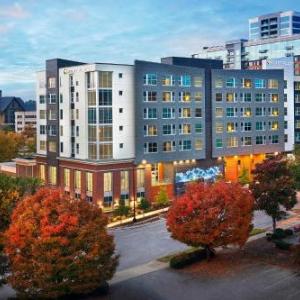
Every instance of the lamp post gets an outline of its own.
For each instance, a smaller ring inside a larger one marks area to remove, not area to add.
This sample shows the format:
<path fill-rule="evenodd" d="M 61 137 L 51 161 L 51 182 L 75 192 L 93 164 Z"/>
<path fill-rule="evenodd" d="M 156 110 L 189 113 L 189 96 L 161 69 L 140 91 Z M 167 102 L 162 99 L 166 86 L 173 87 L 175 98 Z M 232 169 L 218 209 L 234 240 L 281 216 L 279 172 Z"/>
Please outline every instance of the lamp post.
<path fill-rule="evenodd" d="M 137 221 L 136 216 L 136 174 L 135 172 L 136 168 L 134 164 L 133 169 L 133 218 L 132 222 L 136 222 Z"/>

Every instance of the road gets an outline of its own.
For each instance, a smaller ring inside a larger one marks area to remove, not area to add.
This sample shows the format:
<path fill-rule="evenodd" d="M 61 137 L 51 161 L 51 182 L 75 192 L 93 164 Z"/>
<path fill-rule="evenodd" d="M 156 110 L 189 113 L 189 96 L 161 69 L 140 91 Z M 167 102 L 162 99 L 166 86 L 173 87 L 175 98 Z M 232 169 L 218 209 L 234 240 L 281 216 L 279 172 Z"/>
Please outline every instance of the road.
<path fill-rule="evenodd" d="M 120 256 L 118 271 L 144 264 L 150 261 L 169 254 L 175 252 L 183 250 L 187 248 L 187 246 L 170 238 L 170 233 L 166 230 L 165 219 L 163 218 L 155 221 L 142 224 L 137 224 L 133 226 L 129 226 L 112 230 L 111 231 L 115 238 L 117 252 Z M 253 222 L 255 227 L 264 228 L 271 225 L 271 219 L 261 211 L 255 212 Z"/>

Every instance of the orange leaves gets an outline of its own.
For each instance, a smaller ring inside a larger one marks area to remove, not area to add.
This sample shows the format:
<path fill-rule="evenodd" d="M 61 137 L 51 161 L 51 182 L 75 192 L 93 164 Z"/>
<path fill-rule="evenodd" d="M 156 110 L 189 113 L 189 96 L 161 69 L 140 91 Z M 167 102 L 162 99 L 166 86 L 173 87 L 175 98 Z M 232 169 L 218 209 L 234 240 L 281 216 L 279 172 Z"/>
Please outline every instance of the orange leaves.
<path fill-rule="evenodd" d="M 172 233 L 172 237 L 189 245 L 194 246 L 211 246 L 213 247 L 230 244 L 244 245 L 248 237 L 252 217 L 253 203 L 253 198 L 249 191 L 243 188 L 238 184 L 229 184 L 221 181 L 213 184 L 199 183 L 193 183 L 187 186 L 185 194 L 173 203 L 168 213 L 167 222 L 167 228 Z"/>
<path fill-rule="evenodd" d="M 11 263 L 11 274 L 9 281 L 22 297 L 28 297 L 37 298 L 41 297 L 54 298 L 70 293 L 87 293 L 97 288 L 104 281 L 111 278 L 116 268 L 117 259 L 114 255 L 114 245 L 113 238 L 106 231 L 107 218 L 98 207 L 83 200 L 72 201 L 69 197 L 61 194 L 59 190 L 47 189 L 41 189 L 34 195 L 26 198 L 18 204 L 12 215 L 12 222 L 6 233 L 7 241 L 5 251 Z"/>

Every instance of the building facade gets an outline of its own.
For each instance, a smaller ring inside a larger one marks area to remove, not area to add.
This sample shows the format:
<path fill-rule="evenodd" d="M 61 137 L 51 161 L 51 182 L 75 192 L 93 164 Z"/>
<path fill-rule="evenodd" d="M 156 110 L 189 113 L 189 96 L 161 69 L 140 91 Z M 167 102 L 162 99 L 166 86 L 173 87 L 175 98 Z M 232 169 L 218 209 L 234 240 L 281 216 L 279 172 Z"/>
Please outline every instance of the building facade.
<path fill-rule="evenodd" d="M 19 111 L 15 112 L 15 130 L 18 134 L 19 133 L 23 132 L 26 127 L 29 127 L 36 128 L 36 111 Z"/>
<path fill-rule="evenodd" d="M 266 155 L 284 151 L 284 83 L 282 70 L 224 70 L 222 61 L 179 57 L 162 58 L 161 63 L 142 61 L 135 61 L 134 65 L 106 64 L 102 63 L 88 64 L 76 63 L 54 60 L 46 63 L 46 71 L 38 72 L 37 97 L 37 171 L 40 177 L 47 185 L 59 187 L 74 198 L 83 198 L 96 203 L 106 211 L 111 211 L 123 201 L 128 205 L 132 205 L 143 197 L 153 201 L 160 190 L 165 189 L 170 199 L 182 190 L 185 183 L 194 180 L 211 180 L 225 170 L 225 178 L 236 181 L 243 170 L 247 169 L 249 176 L 256 163 L 262 161 Z M 53 67 L 52 62 L 56 62 L 55 72 L 48 75 Z"/>

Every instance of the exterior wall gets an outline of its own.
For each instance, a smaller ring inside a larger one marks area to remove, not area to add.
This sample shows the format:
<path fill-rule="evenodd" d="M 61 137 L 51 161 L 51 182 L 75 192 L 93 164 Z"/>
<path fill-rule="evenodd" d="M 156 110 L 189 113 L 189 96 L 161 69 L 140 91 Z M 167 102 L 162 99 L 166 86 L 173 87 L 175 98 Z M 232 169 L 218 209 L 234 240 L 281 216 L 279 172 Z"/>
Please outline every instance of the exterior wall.
<path fill-rule="evenodd" d="M 18 132 L 22 132 L 26 126 L 31 126 L 34 128 L 36 128 L 36 111 L 26 111 L 22 112 L 15 112 L 15 131 Z"/>
<path fill-rule="evenodd" d="M 294 150 L 294 145 L 295 137 L 294 133 L 295 129 L 294 114 L 294 61 L 293 57 L 286 57 L 286 58 L 267 60 L 263 62 L 263 69 L 284 69 L 284 79 L 286 82 L 286 86 L 284 90 L 286 97 L 286 101 L 284 102 L 284 106 L 287 113 L 284 117 L 285 125 L 285 135 L 287 138 L 287 142 L 285 142 L 285 151 L 289 152 Z"/>
<path fill-rule="evenodd" d="M 25 159 L 18 158 L 14 160 L 16 161 L 16 176 L 19 177 L 38 177 L 38 167 L 36 161 L 37 160 Z"/>
<path fill-rule="evenodd" d="M 206 143 L 204 134 L 206 125 L 205 112 L 205 74 L 203 69 L 197 68 L 179 66 L 140 61 L 135 61 L 136 110 L 135 121 L 138 126 L 136 126 L 136 156 L 135 160 L 137 164 L 145 160 L 150 163 L 156 163 L 162 161 L 172 161 L 186 159 L 205 159 L 205 153 Z M 192 77 L 197 76 L 201 76 L 203 81 L 202 87 L 180 87 L 178 81 L 178 77 L 186 74 Z M 145 74 L 157 74 L 157 85 L 144 85 L 143 79 Z M 172 75 L 176 77 L 176 82 L 174 86 L 163 86 L 161 82 L 163 75 Z M 147 91 L 152 91 L 157 92 L 157 100 L 154 102 L 143 102 L 143 93 Z M 149 125 L 157 125 L 157 136 L 144 136 L 144 126 Z M 144 109 L 149 108 L 156 108 L 157 112 L 157 119 L 144 119 Z M 188 151 L 179 151 L 179 140 L 191 140 L 192 149 Z M 186 123 L 191 124 L 191 134 L 187 135 L 179 135 L 179 124 L 184 124 Z M 157 153 L 144 153 L 144 144 L 150 142 L 157 143 Z M 172 119 L 162 119 L 163 108 L 170 108 L 175 110 L 175 117 Z M 174 92 L 175 98 L 174 102 L 162 102 L 162 94 L 164 91 L 169 92 Z M 175 149 L 171 152 L 163 152 L 163 141 L 175 141 Z M 163 135 L 163 126 L 168 124 L 175 125 L 175 135 Z M 184 91 L 191 93 L 191 102 L 179 102 L 179 93 Z M 179 118 L 179 108 L 191 108 L 191 118 Z M 195 123 L 202 123 L 202 133 L 195 135 Z M 195 139 L 202 139 L 202 150 L 195 150 Z M 195 92 L 202 92 L 202 101 L 195 102 L 194 97 Z M 196 118 L 194 116 L 196 108 L 202 108 L 202 118 Z"/>
<path fill-rule="evenodd" d="M 267 153 L 284 151 L 284 114 L 283 71 L 279 70 L 265 71 L 249 71 L 219 70 L 212 70 L 212 81 L 213 85 L 212 92 L 212 106 L 213 124 L 212 128 L 213 146 L 213 157 L 253 154 Z M 279 83 L 279 89 L 254 89 L 254 78 L 266 79 L 277 79 Z M 261 121 L 266 122 L 266 130 L 259 134 L 255 129 L 256 121 Z M 266 102 L 255 102 L 255 92 L 262 92 L 266 94 Z M 237 93 L 237 102 L 226 102 L 226 92 Z M 255 145 L 256 135 L 266 136 L 266 145 Z M 236 137 L 239 144 L 235 147 L 227 147 L 227 139 L 231 137 Z M 267 116 L 262 117 L 255 116 L 255 111 L 257 107 L 266 108 L 266 112 Z M 225 88 L 226 80 L 230 78 L 235 78 L 236 82 L 236 88 Z M 242 88 L 241 83 L 243 78 L 251 79 L 253 88 Z M 232 122 L 237 125 L 236 131 L 231 133 L 226 132 L 226 126 L 228 122 Z M 251 102 L 241 102 L 240 93 L 251 93 Z M 273 132 L 269 128 L 269 122 L 274 120 L 279 122 L 279 129 Z M 226 117 L 226 108 L 232 108 L 237 110 L 236 117 Z M 243 122 L 251 122 L 252 127 L 251 131 L 243 132 L 241 126 Z M 242 146 L 241 140 L 246 137 L 251 137 L 252 141 L 252 146 Z M 252 115 L 249 117 L 243 117 L 241 113 L 241 108 L 250 108 Z M 279 117 L 274 117 L 269 116 L 269 108 L 277 108 L 279 111 Z M 276 103 L 270 103 L 270 93 L 275 93 L 279 95 L 279 101 Z M 279 144 L 271 144 L 270 137 L 274 134 L 279 136 Z M 223 123 L 223 133 L 216 133 L 216 123 Z M 223 117 L 216 117 L 216 108 L 223 108 Z M 221 79 L 223 83 L 223 88 L 216 88 L 215 83 L 217 79 Z M 216 102 L 216 93 L 222 93 L 224 99 L 220 102 Z M 216 145 L 216 139 L 221 139 L 223 146 L 218 148 Z"/>

